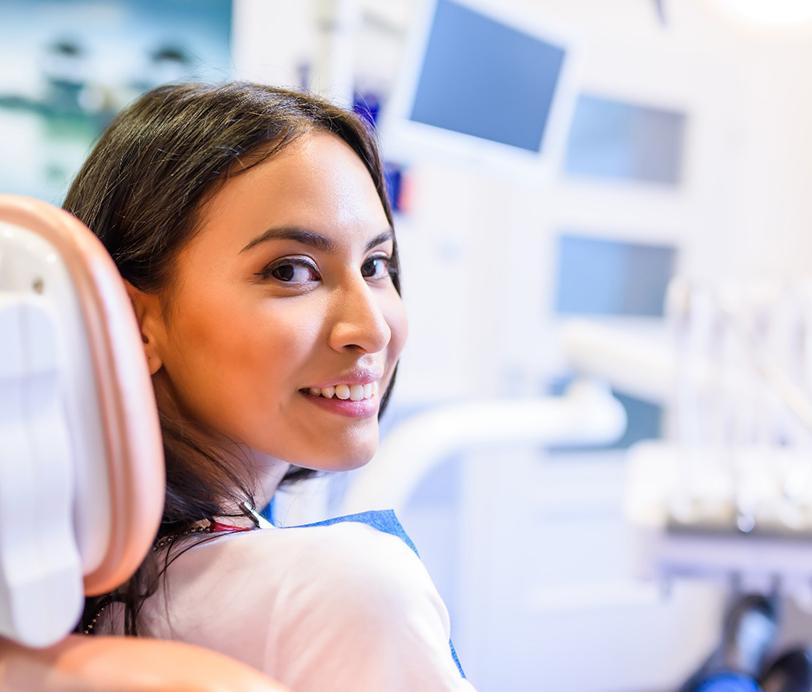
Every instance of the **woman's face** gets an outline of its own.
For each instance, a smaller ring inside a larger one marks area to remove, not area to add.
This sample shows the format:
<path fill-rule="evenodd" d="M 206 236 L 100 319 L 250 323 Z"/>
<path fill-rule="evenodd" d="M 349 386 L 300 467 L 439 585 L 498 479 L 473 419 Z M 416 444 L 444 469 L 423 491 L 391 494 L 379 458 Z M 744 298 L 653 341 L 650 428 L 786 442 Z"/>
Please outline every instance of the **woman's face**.
<path fill-rule="evenodd" d="M 378 445 L 377 411 L 408 334 L 404 308 L 388 271 L 393 247 L 392 232 L 372 180 L 363 163 L 348 145 L 331 134 L 315 132 L 301 138 L 270 159 L 230 179 L 202 208 L 200 230 L 179 254 L 170 295 L 170 314 L 157 320 L 154 338 L 160 363 L 180 406 L 206 425 L 255 451 L 308 468 L 332 470 L 353 468 L 368 462 Z M 309 389 L 315 387 L 328 389 L 316 397 Z"/>

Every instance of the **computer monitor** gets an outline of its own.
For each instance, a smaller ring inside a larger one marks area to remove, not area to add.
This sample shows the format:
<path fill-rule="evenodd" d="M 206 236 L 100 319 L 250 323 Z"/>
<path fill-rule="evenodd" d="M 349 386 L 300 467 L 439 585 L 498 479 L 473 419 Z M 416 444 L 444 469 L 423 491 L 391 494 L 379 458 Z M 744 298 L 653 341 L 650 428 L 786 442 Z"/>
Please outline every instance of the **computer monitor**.
<path fill-rule="evenodd" d="M 675 271 L 678 249 L 671 245 L 660 245 L 629 242 L 611 238 L 592 237 L 573 231 L 563 231 L 558 237 L 557 278 L 555 309 L 557 315 L 603 317 L 634 317 L 663 318 L 666 291 Z"/>
<path fill-rule="evenodd" d="M 411 160 L 416 155 L 448 156 L 456 154 L 466 159 L 537 163 L 549 159 L 561 146 L 574 100 L 571 42 L 545 31 L 529 30 L 484 10 L 456 0 L 426 0 L 424 14 L 416 23 L 402 74 L 382 112 L 381 132 L 384 154 L 391 158 Z"/>

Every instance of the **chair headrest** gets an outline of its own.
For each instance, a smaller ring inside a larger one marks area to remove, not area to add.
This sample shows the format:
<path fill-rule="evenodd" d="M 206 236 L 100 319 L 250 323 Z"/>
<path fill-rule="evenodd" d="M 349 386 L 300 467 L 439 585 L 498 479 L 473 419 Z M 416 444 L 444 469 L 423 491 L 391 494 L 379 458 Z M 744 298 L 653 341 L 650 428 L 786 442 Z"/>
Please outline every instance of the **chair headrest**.
<path fill-rule="evenodd" d="M 150 548 L 160 521 L 164 495 L 164 466 L 160 432 L 154 396 L 137 324 L 121 278 L 104 246 L 84 225 L 67 213 L 36 199 L 0 195 L 0 440 L 0 622 L 0 635 L 27 645 L 45 646 L 57 641 L 74 628 L 81 612 L 84 596 L 108 592 L 131 576 Z"/>

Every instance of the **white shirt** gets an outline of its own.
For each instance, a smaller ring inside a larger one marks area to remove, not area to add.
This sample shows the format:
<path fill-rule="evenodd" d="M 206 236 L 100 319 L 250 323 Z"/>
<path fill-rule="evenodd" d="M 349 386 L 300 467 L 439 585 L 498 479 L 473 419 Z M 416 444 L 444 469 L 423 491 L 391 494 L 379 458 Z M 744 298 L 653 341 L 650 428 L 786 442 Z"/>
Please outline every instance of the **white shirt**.
<path fill-rule="evenodd" d="M 139 618 L 139 633 L 157 638 L 177 640 L 216 650 L 255 667 L 296 692 L 471 691 L 475 688 L 460 675 L 449 650 L 450 626 L 448 612 L 425 567 L 413 551 L 397 537 L 357 522 L 349 521 L 326 526 L 266 529 L 223 535 L 189 550 L 170 564 L 166 585 L 146 602 Z M 99 632 L 122 632 L 120 607 L 99 623 Z"/>

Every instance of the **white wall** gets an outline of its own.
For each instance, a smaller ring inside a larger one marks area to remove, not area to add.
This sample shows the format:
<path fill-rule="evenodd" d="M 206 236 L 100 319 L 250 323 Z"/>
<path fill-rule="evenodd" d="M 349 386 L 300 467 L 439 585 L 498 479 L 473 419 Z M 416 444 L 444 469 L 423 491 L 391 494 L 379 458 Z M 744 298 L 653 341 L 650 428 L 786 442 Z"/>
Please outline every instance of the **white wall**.
<path fill-rule="evenodd" d="M 811 149 L 807 127 L 812 99 L 800 72 L 810 59 L 808 37 L 783 38 L 748 33 L 705 10 L 699 3 L 675 3 L 668 29 L 656 24 L 651 2 L 556 2 L 511 4 L 510 14 L 526 14 L 528 23 L 549 21 L 578 35 L 585 47 L 581 78 L 585 89 L 646 104 L 687 110 L 690 119 L 684 184 L 678 192 L 654 186 L 598 185 L 557 178 L 540 187 L 434 160 L 416 171 L 415 209 L 405 233 L 421 237 L 421 248 L 433 247 L 433 259 L 422 259 L 411 312 L 416 313 L 411 368 L 403 368 L 402 386 L 415 381 L 414 396 L 456 392 L 461 396 L 532 392 L 543 376 L 560 366 L 553 321 L 543 313 L 553 301 L 554 230 L 565 226 L 632 240 L 676 243 L 682 250 L 681 270 L 698 277 L 757 274 L 779 276 L 806 271 L 812 210 L 806 190 Z M 554 467 L 532 451 L 473 454 L 466 461 L 460 525 L 460 566 L 455 589 L 459 649 L 473 679 L 485 690 L 561 689 L 596 692 L 665 689 L 677 684 L 716 642 L 722 599 L 711 585 L 679 584 L 665 600 L 634 580 L 630 536 L 621 519 L 623 467 L 602 458 Z M 455 247 L 454 262 L 439 262 L 443 247 Z M 417 543 L 432 539 L 427 529 Z"/>
<path fill-rule="evenodd" d="M 699 277 L 723 274 L 780 276 L 806 273 L 812 250 L 812 175 L 812 91 L 805 73 L 812 62 L 812 30 L 788 35 L 759 33 L 732 24 L 701 0 L 666 3 L 670 21 L 665 29 L 657 23 L 653 2 L 642 0 L 491 0 L 474 0 L 529 27 L 555 25 L 575 37 L 583 48 L 582 88 L 622 99 L 687 111 L 689 122 L 684 183 L 680 189 L 578 182 L 554 175 L 541 182 L 515 179 L 441 158 L 419 162 L 411 170 L 411 209 L 398 226 L 404 269 L 404 288 L 412 329 L 399 376 L 395 405 L 480 396 L 532 393 L 562 364 L 552 315 L 555 229 L 566 226 L 633 240 L 674 242 L 683 249 L 681 270 Z M 720 601 L 711 589 L 687 586 L 665 601 L 633 581 L 629 535 L 620 516 L 623 464 L 600 458 L 553 466 L 533 450 L 473 454 L 465 461 L 458 517 L 460 532 L 456 546 L 432 545 L 437 508 L 412 512 L 416 543 L 424 544 L 458 617 L 456 637 L 461 657 L 482 690 L 652 691 L 673 685 L 707 649 L 716 635 Z M 297 65 L 317 53 L 312 4 L 262 0 L 235 0 L 235 64 L 238 76 L 286 84 L 297 82 Z M 354 61 L 363 85 L 386 86 L 403 54 L 405 33 L 418 0 L 381 3 L 368 0 L 355 5 L 366 19 Z"/>

